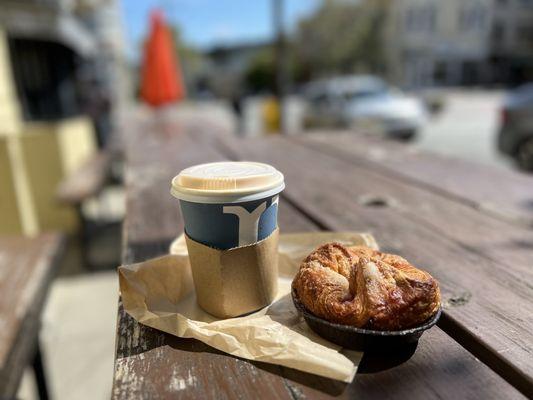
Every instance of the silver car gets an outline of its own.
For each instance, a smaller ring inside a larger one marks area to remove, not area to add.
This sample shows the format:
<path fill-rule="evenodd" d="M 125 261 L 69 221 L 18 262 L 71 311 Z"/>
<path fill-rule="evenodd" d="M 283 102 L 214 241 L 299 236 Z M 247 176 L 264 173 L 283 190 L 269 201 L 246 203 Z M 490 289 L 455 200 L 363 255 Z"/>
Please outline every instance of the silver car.
<path fill-rule="evenodd" d="M 501 113 L 501 125 L 498 137 L 498 148 L 503 153 L 514 158 L 520 168 L 524 170 L 533 171 L 533 82 L 520 87 L 508 93 L 503 102 Z"/>
<path fill-rule="evenodd" d="M 390 87 L 382 80 L 374 76 L 360 75 L 353 75 L 312 82 L 306 86 L 304 94 L 308 104 L 306 118 L 307 125 L 335 126 L 352 128 L 358 131 L 382 133 L 399 139 L 410 139 L 414 137 L 426 120 L 426 111 L 422 102 L 417 98 L 407 95 L 396 89 Z"/>

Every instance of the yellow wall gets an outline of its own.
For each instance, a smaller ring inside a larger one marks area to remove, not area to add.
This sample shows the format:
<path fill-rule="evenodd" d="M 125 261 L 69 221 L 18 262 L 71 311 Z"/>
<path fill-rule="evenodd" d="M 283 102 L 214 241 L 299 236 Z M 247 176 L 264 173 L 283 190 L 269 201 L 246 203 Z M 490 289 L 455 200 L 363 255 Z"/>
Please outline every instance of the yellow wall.
<path fill-rule="evenodd" d="M 13 79 L 11 68 L 7 38 L 4 31 L 0 28 L 0 234 L 14 234 L 25 233 L 30 234 L 35 233 L 36 227 L 35 215 L 31 212 L 23 214 L 22 209 L 24 204 L 29 204 L 29 189 L 24 168 L 17 168 L 15 165 L 20 157 L 20 143 L 14 138 L 20 133 L 22 125 L 20 110 Z"/>
<path fill-rule="evenodd" d="M 76 217 L 72 209 L 59 205 L 55 198 L 55 192 L 64 175 L 61 163 L 61 155 L 58 143 L 58 138 L 57 133 L 53 132 L 26 132 L 20 137 L 23 151 L 23 155 L 30 187 L 33 199 L 32 207 L 35 211 L 37 217 L 38 231 L 53 229 L 70 230 L 76 228 Z M 31 212 L 30 210 L 24 209 L 24 212 Z"/>
<path fill-rule="evenodd" d="M 6 34 L 0 29 L 0 234 L 19 234 L 32 235 L 45 230 L 58 230 L 73 231 L 77 226 L 77 218 L 73 209 L 58 204 L 55 199 L 55 192 L 60 181 L 79 167 L 94 153 L 96 148 L 93 127 L 89 119 L 84 117 L 66 119 L 54 122 L 37 122 L 25 123 L 21 118 L 20 108 L 12 75 Z"/>
<path fill-rule="evenodd" d="M 11 69 L 7 39 L 5 34 L 0 28 L 0 135 L 9 135 L 19 133 L 21 123 L 20 110 L 13 79 Z"/>
<path fill-rule="evenodd" d="M 23 133 L 20 137 L 30 186 L 37 216 L 39 231 L 55 229 L 70 231 L 76 230 L 77 225 L 77 219 L 73 209 L 59 204 L 55 198 L 56 190 L 61 180 L 77 169 L 94 153 L 96 149 L 92 124 L 87 117 L 79 117 L 52 123 L 29 123 L 24 126 Z"/>
<path fill-rule="evenodd" d="M 96 143 L 94 129 L 92 122 L 87 117 L 79 117 L 62 121 L 57 126 L 58 143 L 60 150 L 63 173 L 66 175 L 71 173 L 77 169 L 95 153 L 96 149 Z"/>
<path fill-rule="evenodd" d="M 27 235 L 33 235 L 38 233 L 38 228 L 36 212 L 33 198 L 27 171 L 27 167 L 24 158 L 22 144 L 20 135 L 2 136 L 2 140 L 7 144 L 8 156 L 13 184 L 13 188 L 17 201 L 17 205 L 21 228 L 21 232 L 10 232 L 13 233 L 23 233 Z"/>
<path fill-rule="evenodd" d="M 5 138 L 0 138 L 0 234 L 18 233 L 22 233 L 22 223 L 19 217 L 19 209 L 17 200 L 9 154 L 7 139 Z"/>
<path fill-rule="evenodd" d="M 23 234 L 29 235 L 48 230 L 60 230 L 72 232 L 78 227 L 77 216 L 72 208 L 61 205 L 56 201 L 55 195 L 59 182 L 82 165 L 96 150 L 93 128 L 88 118 L 80 117 L 50 123 L 41 122 L 24 124 L 21 133 L 16 135 L 0 137 L 0 187 L 0 202 L 0 233 Z"/>

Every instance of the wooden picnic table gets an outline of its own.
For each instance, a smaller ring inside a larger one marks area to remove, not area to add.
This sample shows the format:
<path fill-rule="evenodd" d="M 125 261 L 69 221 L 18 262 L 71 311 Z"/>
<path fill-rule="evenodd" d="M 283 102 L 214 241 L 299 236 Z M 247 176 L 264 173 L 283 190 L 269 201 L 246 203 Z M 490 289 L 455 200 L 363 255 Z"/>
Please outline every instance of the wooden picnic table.
<path fill-rule="evenodd" d="M 0 236 L 0 399 L 14 399 L 16 395 L 24 370 L 31 365 L 34 370 L 39 397 L 44 400 L 48 398 L 48 392 L 44 367 L 38 339 L 41 323 L 41 314 L 49 287 L 58 267 L 58 262 L 63 250 L 63 236 L 56 233 L 45 233 L 32 238 L 17 236 Z"/>
<path fill-rule="evenodd" d="M 163 129 L 145 119 L 137 118 L 127 126 L 126 156 L 127 216 L 124 225 L 123 263 L 137 262 L 167 253 L 169 244 L 184 228 L 176 202 L 169 194 L 170 179 L 184 167 L 204 162 L 227 160 L 253 160 L 270 163 L 285 174 L 286 188 L 280 199 L 279 224 L 282 232 L 325 230 L 353 230 L 373 233 L 383 250 L 400 254 L 431 273 L 441 283 L 444 311 L 439 325 L 425 333 L 412 357 L 364 355 L 353 383 L 348 385 L 283 367 L 239 359 L 222 353 L 196 340 L 178 338 L 139 324 L 125 313 L 119 300 L 115 367 L 112 397 L 116 399 L 141 398 L 271 398 L 290 399 L 342 397 L 347 398 L 476 398 L 492 399 L 533 397 L 533 178 L 510 170 L 482 166 L 472 163 L 417 151 L 408 145 L 358 135 L 327 132 L 289 137 L 274 136 L 244 140 L 222 132 L 205 118 L 177 122 Z"/>

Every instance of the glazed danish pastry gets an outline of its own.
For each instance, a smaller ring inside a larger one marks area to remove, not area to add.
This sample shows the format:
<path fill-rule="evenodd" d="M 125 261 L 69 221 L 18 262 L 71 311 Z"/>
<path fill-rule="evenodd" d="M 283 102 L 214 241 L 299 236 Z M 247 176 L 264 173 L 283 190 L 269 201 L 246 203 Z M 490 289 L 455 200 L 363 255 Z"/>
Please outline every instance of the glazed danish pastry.
<path fill-rule="evenodd" d="M 292 287 L 297 297 L 310 312 L 328 321 L 363 328 L 379 330 L 397 330 L 410 328 L 420 324 L 427 320 L 437 312 L 440 306 L 440 292 L 437 281 L 427 272 L 417 269 L 400 256 L 380 252 L 364 246 L 346 247 L 338 243 L 328 243 L 320 247 L 310 254 L 302 263 L 299 270 L 292 283 Z"/>

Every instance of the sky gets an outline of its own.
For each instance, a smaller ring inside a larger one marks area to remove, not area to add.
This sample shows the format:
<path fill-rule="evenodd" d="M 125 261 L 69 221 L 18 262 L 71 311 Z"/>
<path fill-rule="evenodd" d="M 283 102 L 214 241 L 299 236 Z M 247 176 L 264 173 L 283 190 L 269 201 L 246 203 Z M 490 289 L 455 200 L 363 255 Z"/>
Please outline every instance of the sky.
<path fill-rule="evenodd" d="M 121 7 L 128 48 L 128 55 L 133 59 L 138 59 L 140 46 L 147 32 L 150 11 L 155 8 L 161 9 L 169 23 L 179 25 L 185 41 L 189 44 L 203 48 L 208 48 L 214 45 L 264 40 L 272 37 L 273 31 L 271 4 L 273 0 L 121 0 Z M 317 8 L 321 0 L 284 0 L 285 26 L 287 30 L 293 29 L 300 18 L 310 13 Z"/>

